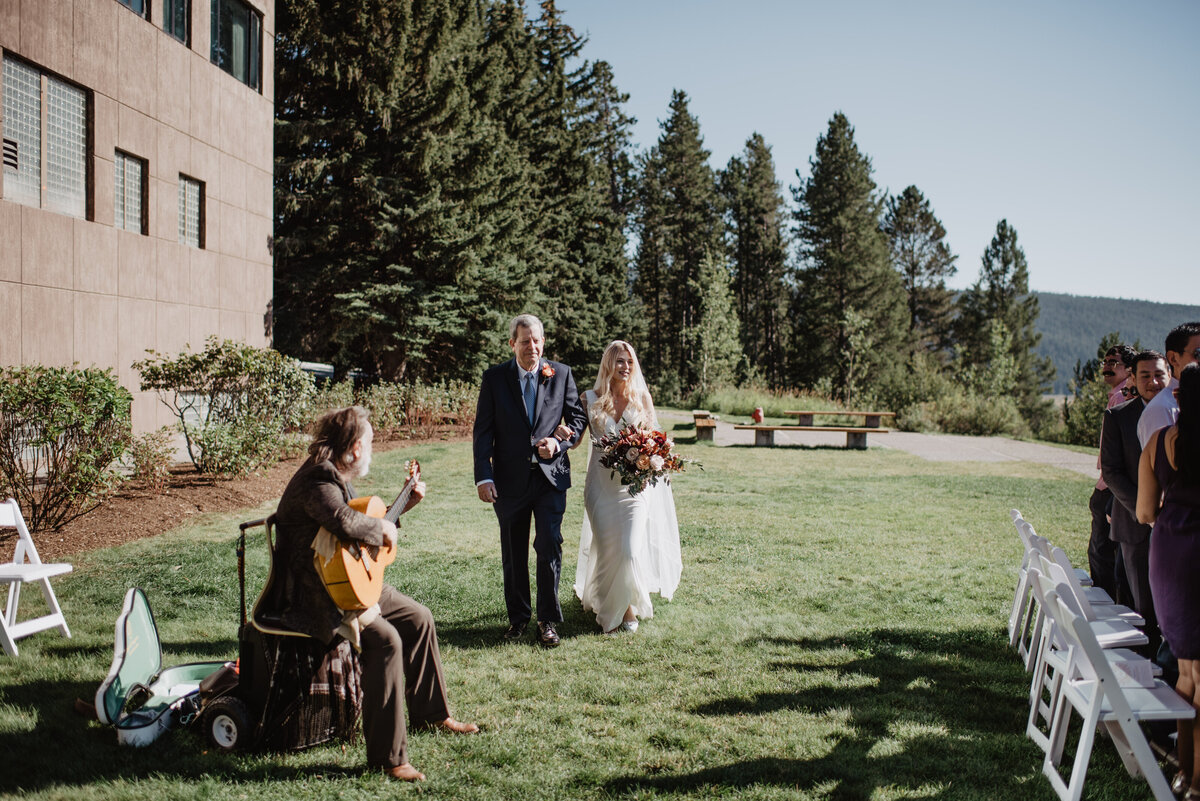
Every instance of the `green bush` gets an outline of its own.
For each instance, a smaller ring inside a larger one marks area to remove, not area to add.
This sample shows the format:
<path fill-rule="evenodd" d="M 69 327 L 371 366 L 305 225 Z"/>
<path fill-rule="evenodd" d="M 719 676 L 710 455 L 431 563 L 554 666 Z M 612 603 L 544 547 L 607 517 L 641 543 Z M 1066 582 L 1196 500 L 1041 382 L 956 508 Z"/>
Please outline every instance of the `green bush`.
<path fill-rule="evenodd" d="M 705 392 L 695 392 L 682 399 L 687 408 L 705 409 L 716 414 L 749 416 L 756 407 L 762 407 L 766 417 L 782 417 L 785 410 L 833 410 L 841 407 L 828 398 L 813 392 L 772 390 L 764 386 L 750 384 L 739 387 L 718 387 Z M 669 404 L 663 403 L 655 396 L 656 403 Z"/>
<path fill-rule="evenodd" d="M 157 430 L 133 437 L 129 447 L 129 456 L 133 466 L 131 478 L 140 482 L 148 489 L 157 492 L 164 489 L 169 478 L 169 471 L 174 455 L 173 433 L 171 428 L 165 426 Z"/>
<path fill-rule="evenodd" d="M 1020 413 L 1015 399 L 1010 396 L 981 395 L 971 391 L 956 391 L 936 401 L 933 413 L 940 429 L 946 433 L 984 436 L 1003 435 L 1018 437 L 1030 436 L 1029 427 Z"/>
<path fill-rule="evenodd" d="M 311 377 L 302 370 L 299 363 L 271 349 L 210 337 L 203 351 L 183 353 L 173 358 L 150 351 L 151 357 L 133 365 L 142 375 L 141 390 L 155 390 L 178 419 L 191 461 L 201 473 L 244 475 L 271 461 L 285 448 L 284 433 L 301 429 L 310 419 L 309 403 L 315 391 Z"/>
<path fill-rule="evenodd" d="M 1104 412 L 1107 406 L 1110 390 L 1099 373 L 1077 390 L 1077 395 L 1073 400 L 1068 398 L 1063 409 L 1063 418 L 1065 426 L 1064 440 L 1070 444 L 1094 446 L 1099 444 L 1101 426 Z"/>
<path fill-rule="evenodd" d="M 0 480 L 4 493 L 16 498 L 32 531 L 57 529 L 96 506 L 121 481 L 113 466 L 129 444 L 131 435 L 130 418 L 131 396 L 110 370 L 33 366 L 0 368 Z"/>
<path fill-rule="evenodd" d="M 459 380 L 429 385 L 381 382 L 370 387 L 358 395 L 357 402 L 369 410 L 373 428 L 382 439 L 391 439 L 406 434 L 420 438 L 430 438 L 449 423 L 462 434 L 473 427 L 478 389 L 473 385 Z"/>
<path fill-rule="evenodd" d="M 357 402 L 369 411 L 372 428 L 381 439 L 392 439 L 400 436 L 402 428 L 406 421 L 405 385 L 391 382 L 380 382 L 368 387 L 359 394 Z"/>
<path fill-rule="evenodd" d="M 326 412 L 347 407 L 355 403 L 355 396 L 353 382 L 350 378 L 337 383 L 330 381 L 325 383 L 315 394 L 309 404 L 312 418 L 318 417 Z"/>

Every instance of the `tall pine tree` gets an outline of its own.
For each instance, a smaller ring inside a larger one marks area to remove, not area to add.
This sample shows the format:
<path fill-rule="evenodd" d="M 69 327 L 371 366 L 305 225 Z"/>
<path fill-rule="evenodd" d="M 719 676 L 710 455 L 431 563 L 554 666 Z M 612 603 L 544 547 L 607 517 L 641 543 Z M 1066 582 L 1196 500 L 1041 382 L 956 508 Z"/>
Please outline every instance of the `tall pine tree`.
<path fill-rule="evenodd" d="M 908 345 L 912 352 L 923 350 L 944 350 L 950 346 L 953 309 L 953 295 L 944 282 L 956 272 L 956 258 L 945 241 L 946 231 L 933 212 L 931 205 L 916 186 L 909 185 L 900 195 L 888 198 L 883 229 L 888 238 L 891 262 L 901 279 L 907 299 L 908 315 Z"/>
<path fill-rule="evenodd" d="M 890 267 L 886 237 L 880 229 L 880 203 L 869 157 L 859 151 L 854 139 L 854 130 L 840 111 L 830 120 L 827 132 L 818 139 L 814 157 L 810 159 L 810 176 L 793 187 L 795 228 L 803 265 L 798 274 L 799 284 L 792 306 L 794 331 L 790 375 L 797 384 L 811 386 L 828 379 L 834 395 L 848 401 L 855 370 L 869 372 L 902 353 L 904 338 L 903 294 L 898 275 Z"/>
<path fill-rule="evenodd" d="M 720 187 L 726 205 L 729 248 L 732 261 L 732 287 L 741 324 L 740 341 L 743 354 L 753 370 L 774 388 L 784 384 L 784 363 L 788 334 L 787 312 L 789 295 L 787 258 L 784 225 L 786 211 L 770 148 L 760 134 L 754 133 L 747 142 L 744 153 L 731 159 L 720 177 Z"/>
<path fill-rule="evenodd" d="M 1054 381 L 1055 369 L 1050 360 L 1037 354 L 1035 349 L 1042 335 L 1035 329 L 1040 307 L 1036 295 L 1029 293 L 1027 258 L 1019 244 L 1016 230 L 1003 219 L 997 225 L 995 235 L 982 255 L 979 279 L 958 298 L 958 317 L 955 324 L 956 337 L 965 366 L 970 367 L 984 363 L 990 347 L 990 322 L 1001 322 L 1009 337 L 1009 347 L 1017 379 L 1011 390 L 1023 414 L 1035 424 L 1044 413 L 1047 405 L 1041 398 Z"/>
<path fill-rule="evenodd" d="M 649 327 L 645 361 L 658 375 L 655 380 L 688 388 L 698 381 L 693 342 L 685 334 L 697 323 L 699 304 L 695 283 L 704 257 L 718 252 L 721 245 L 721 223 L 715 175 L 708 163 L 709 151 L 704 148 L 698 121 L 689 111 L 687 94 L 675 89 L 670 104 L 670 116 L 662 122 L 660 139 L 643 162 L 640 202 L 635 230 L 639 238 L 634 289 L 645 305 Z"/>
<path fill-rule="evenodd" d="M 470 0 L 368 0 L 364 3 L 282 0 L 278 14 L 276 178 L 278 225 L 276 276 L 281 346 L 298 355 L 332 361 L 340 367 L 363 366 L 389 378 L 471 377 L 503 347 L 502 319 L 523 304 L 531 262 L 528 207 L 529 175 L 508 135 L 487 111 L 502 102 L 503 86 L 475 80 L 488 72 L 480 7 Z"/>
<path fill-rule="evenodd" d="M 620 110 L 628 98 L 615 88 L 609 65 L 579 60 L 586 41 L 566 25 L 553 0 L 541 0 L 541 14 L 531 28 L 538 62 L 534 101 L 535 126 L 527 142 L 531 163 L 538 169 L 538 236 L 546 262 L 538 272 L 545 305 L 543 317 L 554 336 L 546 349 L 576 367 L 583 376 L 595 373 L 604 348 L 612 338 L 636 339 L 640 330 L 638 309 L 632 301 L 628 284 L 629 263 L 625 250 L 625 232 L 628 222 L 628 201 L 617 193 L 627 192 L 631 119 Z"/>

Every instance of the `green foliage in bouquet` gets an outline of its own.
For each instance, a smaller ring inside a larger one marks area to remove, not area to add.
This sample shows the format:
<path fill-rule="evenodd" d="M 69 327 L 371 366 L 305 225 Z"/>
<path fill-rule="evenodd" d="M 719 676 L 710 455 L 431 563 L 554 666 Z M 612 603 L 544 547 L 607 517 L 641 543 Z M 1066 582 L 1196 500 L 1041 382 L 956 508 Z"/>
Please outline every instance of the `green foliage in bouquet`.
<path fill-rule="evenodd" d="M 113 466 L 124 451 L 131 437 L 130 411 L 131 396 L 109 369 L 26 366 L 0 368 L 0 487 L 6 495 L 16 498 L 32 531 L 55 530 L 93 508 L 121 481 Z"/>
<path fill-rule="evenodd" d="M 156 390 L 161 400 L 177 416 L 191 461 L 201 473 L 244 475 L 275 459 L 286 446 L 286 432 L 298 430 L 308 422 L 309 402 L 315 392 L 311 378 L 301 369 L 299 362 L 271 349 L 210 337 L 201 352 L 185 352 L 173 358 L 148 350 L 152 356 L 133 365 L 142 375 L 141 390 Z"/>

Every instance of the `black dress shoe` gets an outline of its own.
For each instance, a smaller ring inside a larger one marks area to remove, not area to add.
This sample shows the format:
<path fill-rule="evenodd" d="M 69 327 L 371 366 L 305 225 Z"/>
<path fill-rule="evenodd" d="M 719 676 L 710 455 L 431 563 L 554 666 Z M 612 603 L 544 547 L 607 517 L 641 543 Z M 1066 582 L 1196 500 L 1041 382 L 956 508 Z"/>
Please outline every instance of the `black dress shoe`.
<path fill-rule="evenodd" d="M 560 643 L 560 639 L 555 629 L 555 624 L 552 622 L 538 622 L 538 640 L 540 645 L 545 648 L 557 647 Z"/>
<path fill-rule="evenodd" d="M 527 622 L 522 622 L 520 623 L 514 623 L 510 625 L 503 635 L 504 640 L 515 640 L 522 637 L 527 627 Z"/>

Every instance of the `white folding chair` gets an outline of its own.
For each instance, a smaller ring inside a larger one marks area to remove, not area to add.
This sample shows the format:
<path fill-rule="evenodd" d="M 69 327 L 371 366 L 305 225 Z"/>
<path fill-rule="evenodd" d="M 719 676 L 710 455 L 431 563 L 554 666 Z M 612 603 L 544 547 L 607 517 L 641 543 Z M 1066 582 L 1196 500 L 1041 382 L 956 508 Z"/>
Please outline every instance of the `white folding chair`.
<path fill-rule="evenodd" d="M 1073 591 L 1062 567 L 1056 562 L 1041 556 L 1041 571 L 1043 575 L 1051 577 L 1059 589 L 1060 601 L 1074 613 L 1088 621 L 1092 631 L 1102 648 L 1135 647 L 1149 643 L 1147 635 L 1130 622 L 1117 615 L 1107 617 L 1097 612 L 1108 607 L 1093 607 L 1080 600 Z"/>
<path fill-rule="evenodd" d="M 1031 616 L 1035 613 L 1034 602 L 1031 596 L 1028 573 L 1032 557 L 1036 552 L 1024 528 L 1017 524 L 1021 519 L 1019 510 L 1013 509 L 1010 513 L 1023 548 L 1022 561 L 1017 573 L 1018 578 L 1008 623 L 1009 646 L 1017 650 L 1031 622 Z"/>
<path fill-rule="evenodd" d="M 1087 570 L 1080 568 L 1072 568 L 1075 576 L 1080 586 L 1087 587 L 1093 587 L 1093 581 Z M 1051 553 L 1053 546 L 1047 539 L 1041 538 L 1040 542 L 1044 545 L 1039 549 L 1047 558 L 1053 558 Z M 1032 525 L 1023 519 L 1015 523 L 1019 529 L 1025 529 L 1028 535 L 1035 535 L 1036 533 Z"/>
<path fill-rule="evenodd" d="M 1061 633 L 1062 621 L 1057 618 L 1057 611 L 1069 589 L 1052 577 L 1044 575 L 1037 567 L 1029 569 L 1031 590 L 1045 614 L 1042 636 L 1033 670 L 1029 695 L 1030 705 L 1026 733 L 1046 754 L 1050 751 L 1049 733 L 1061 694 L 1061 682 L 1068 669 L 1070 644 Z M 1161 674 L 1161 669 L 1151 661 L 1126 648 L 1109 648 L 1102 651 L 1108 662 L 1121 675 L 1150 679 Z M 1047 603 L 1047 598 L 1053 596 L 1060 600 L 1054 604 Z"/>
<path fill-rule="evenodd" d="M 1173 795 L 1139 726 L 1141 722 L 1189 719 L 1195 716 L 1194 708 L 1160 680 L 1154 680 L 1152 688 L 1130 688 L 1121 686 L 1092 631 L 1092 624 L 1068 608 L 1056 593 L 1046 596 L 1046 607 L 1056 604 L 1053 611 L 1061 625 L 1060 629 L 1068 646 L 1069 662 L 1061 683 L 1061 699 L 1054 714 L 1049 737 L 1051 747 L 1044 757 L 1043 770 L 1059 797 L 1067 801 L 1080 801 L 1097 727 L 1103 725 L 1131 776 L 1145 776 L 1156 801 L 1172 801 Z M 1082 728 L 1069 778 L 1064 779 L 1058 768 L 1065 748 L 1072 710 L 1082 717 Z"/>
<path fill-rule="evenodd" d="M 0 505 L 0 529 L 15 529 L 18 537 L 11 563 L 0 563 L 0 581 L 9 585 L 7 604 L 0 615 L 0 642 L 5 652 L 12 656 L 18 655 L 16 640 L 40 631 L 56 628 L 67 638 L 71 635 L 57 598 L 50 584 L 49 578 L 71 572 L 72 565 L 65 563 L 42 563 L 16 500 L 10 499 Z M 50 613 L 22 621 L 17 618 L 22 583 L 37 583 Z"/>
<path fill-rule="evenodd" d="M 1067 584 L 1082 610 L 1083 616 L 1090 620 L 1102 618 L 1116 618 L 1138 627 L 1146 625 L 1144 618 L 1134 610 L 1124 605 L 1116 604 L 1103 589 L 1094 587 L 1083 587 L 1077 580 L 1077 575 L 1066 554 L 1060 547 L 1052 547 L 1050 556 L 1056 565 L 1055 573 L 1057 578 Z"/>

